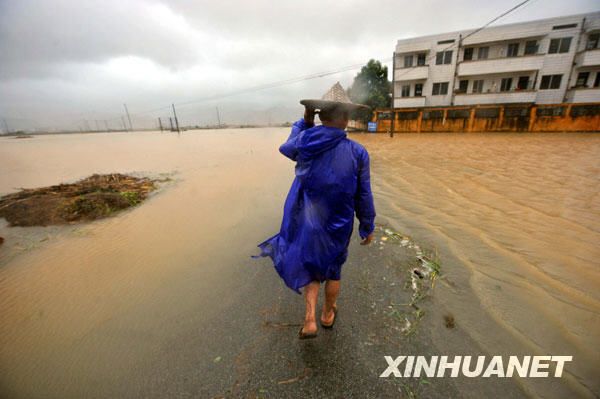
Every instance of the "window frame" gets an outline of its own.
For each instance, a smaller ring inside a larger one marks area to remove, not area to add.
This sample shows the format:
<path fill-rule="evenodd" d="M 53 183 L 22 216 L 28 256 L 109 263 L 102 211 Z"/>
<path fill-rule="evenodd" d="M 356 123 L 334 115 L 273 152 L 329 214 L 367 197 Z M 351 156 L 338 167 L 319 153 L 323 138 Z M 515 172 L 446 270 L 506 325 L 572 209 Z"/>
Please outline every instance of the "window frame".
<path fill-rule="evenodd" d="M 564 54 L 570 51 L 572 41 L 572 37 L 562 37 L 560 38 L 552 38 L 549 45 L 548 50 L 548 54 Z"/>
<path fill-rule="evenodd" d="M 436 52 L 436 65 L 447 65 L 452 64 L 452 60 L 453 50 L 448 50 L 444 51 L 440 51 Z"/>
<path fill-rule="evenodd" d="M 600 32 L 593 32 L 595 33 L 588 34 L 587 39 L 586 46 L 586 50 L 591 50 L 595 49 L 600 48 Z M 590 44 L 595 44 L 591 47 Z"/>
<path fill-rule="evenodd" d="M 587 83 L 589 80 L 590 75 L 590 71 L 584 71 L 578 73 L 576 78 L 575 87 L 587 87 Z M 582 83 L 578 82 L 583 78 L 584 79 Z M 584 75 L 584 77 L 581 76 Z"/>
<path fill-rule="evenodd" d="M 539 45 L 537 40 L 530 40 L 525 42 L 524 56 L 525 55 L 533 55 L 537 54 L 539 49 Z"/>
<path fill-rule="evenodd" d="M 446 50 L 448 51 L 444 51 L 444 63 L 445 65 L 449 65 L 453 63 L 452 62 L 453 50 Z"/>
<path fill-rule="evenodd" d="M 519 76 L 517 80 L 517 84 L 516 89 L 519 90 L 527 90 L 529 85 L 530 77 L 528 76 Z M 522 81 L 525 81 L 525 87 L 523 88 L 521 84 Z"/>
<path fill-rule="evenodd" d="M 512 83 L 513 79 L 512 77 L 506 77 L 508 78 L 503 78 L 501 79 L 500 92 L 507 92 L 511 91 L 512 87 Z"/>
<path fill-rule="evenodd" d="M 478 47 L 478 55 L 477 59 L 480 60 L 484 60 L 489 58 L 489 46 Z"/>
<path fill-rule="evenodd" d="M 448 92 L 449 82 L 434 82 L 432 86 L 432 96 L 435 95 L 448 95 Z"/>
<path fill-rule="evenodd" d="M 469 61 L 473 60 L 474 50 L 474 48 L 472 47 L 466 47 L 465 49 L 464 47 L 463 57 L 463 61 Z M 466 55 L 468 54 L 469 56 Z"/>
<path fill-rule="evenodd" d="M 405 55 L 403 59 L 404 63 L 403 62 L 404 68 L 409 68 L 413 66 L 413 55 L 411 54 L 409 55 Z"/>
<path fill-rule="evenodd" d="M 424 85 L 421 83 L 417 83 L 415 84 L 414 95 L 416 97 L 422 97 L 423 95 L 423 91 Z M 421 90 L 417 90 L 418 87 Z"/>
<path fill-rule="evenodd" d="M 518 57 L 519 49 L 519 44 L 518 42 L 516 43 L 509 43 L 507 47 L 507 57 L 513 58 L 514 57 Z"/>
<path fill-rule="evenodd" d="M 539 90 L 555 90 L 560 89 L 560 86 L 562 82 L 562 74 L 555 74 L 551 75 L 543 75 L 541 78 L 540 83 Z"/>
<path fill-rule="evenodd" d="M 406 85 L 402 85 L 401 88 L 401 97 L 403 98 L 410 97 L 410 84 Z M 406 89 L 406 93 L 405 91 Z"/>
<path fill-rule="evenodd" d="M 471 93 L 475 93 L 480 94 L 478 93 L 483 93 L 484 81 L 484 79 L 477 79 L 479 80 L 474 80 L 472 84 L 472 89 Z"/>

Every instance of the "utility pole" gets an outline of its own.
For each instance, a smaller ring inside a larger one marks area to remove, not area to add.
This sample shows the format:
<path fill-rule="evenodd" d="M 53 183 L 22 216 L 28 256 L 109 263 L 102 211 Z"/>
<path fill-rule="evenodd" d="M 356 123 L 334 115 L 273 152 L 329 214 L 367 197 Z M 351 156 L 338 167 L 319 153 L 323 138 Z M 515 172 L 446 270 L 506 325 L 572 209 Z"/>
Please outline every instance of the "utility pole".
<path fill-rule="evenodd" d="M 105 127 L 107 132 L 109 131 L 109 127 L 107 121 L 108 120 L 104 120 Z"/>
<path fill-rule="evenodd" d="M 98 120 L 95 120 L 96 127 L 98 132 L 100 131 L 99 122 Z"/>
<path fill-rule="evenodd" d="M 180 130 L 177 115 L 176 116 L 176 112 L 173 102 L 172 105 L 173 113 L 176 125 L 177 132 L 180 133 Z"/>
<path fill-rule="evenodd" d="M 3 119 L 4 124 L 6 133 L 9 134 L 10 132 L 6 119 Z"/>
<path fill-rule="evenodd" d="M 125 119 L 122 115 L 121 119 L 124 131 L 127 131 L 126 122 L 125 123 Z"/>
<path fill-rule="evenodd" d="M 564 93 L 563 98 L 563 103 L 567 103 L 569 96 L 569 88 L 572 77 L 576 66 L 577 54 L 577 49 L 578 49 L 583 36 L 585 31 L 585 26 L 586 18 L 584 17 L 581 22 L 580 27 L 580 31 L 577 37 L 577 40 L 575 50 L 573 53 L 573 55 L 570 66 L 567 83 Z"/>
<path fill-rule="evenodd" d="M 456 57 L 456 61 L 455 63 L 453 76 L 450 89 L 450 93 L 451 97 L 450 106 L 454 106 L 455 98 L 455 90 L 454 88 L 456 83 L 455 83 L 458 78 L 459 57 L 462 46 L 462 34 L 459 34 L 458 47 L 457 46 Z"/>
<path fill-rule="evenodd" d="M 126 113 L 129 123 L 130 130 L 133 131 L 132 123 L 131 120 L 129 112 L 126 104 L 123 104 L 125 109 Z"/>
<path fill-rule="evenodd" d="M 222 127 L 221 126 L 221 123 L 220 118 L 219 109 L 217 105 L 216 109 L 218 124 L 218 128 Z"/>
<path fill-rule="evenodd" d="M 394 137 L 395 123 L 395 114 L 394 110 L 395 92 L 395 88 L 396 84 L 395 80 L 396 62 L 396 52 L 394 51 L 393 55 L 392 82 L 392 86 L 391 107 L 391 124 L 390 137 Z"/>
<path fill-rule="evenodd" d="M 160 131 L 163 132 L 163 127 L 162 122 L 160 117 L 158 117 L 158 120 Z"/>
<path fill-rule="evenodd" d="M 170 131 L 175 131 L 173 124 L 173 118 L 171 117 L 169 117 L 170 127 Z"/>

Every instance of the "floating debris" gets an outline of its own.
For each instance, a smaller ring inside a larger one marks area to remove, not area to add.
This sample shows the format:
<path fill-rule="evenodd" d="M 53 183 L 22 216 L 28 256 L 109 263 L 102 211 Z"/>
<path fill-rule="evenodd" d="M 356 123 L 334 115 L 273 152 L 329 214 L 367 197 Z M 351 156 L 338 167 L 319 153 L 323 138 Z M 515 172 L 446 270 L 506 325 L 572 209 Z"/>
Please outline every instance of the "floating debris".
<path fill-rule="evenodd" d="M 109 216 L 118 211 L 137 205 L 147 198 L 150 192 L 156 189 L 156 182 L 169 180 L 153 180 L 148 178 L 119 174 L 109 174 L 103 175 L 96 174 L 74 183 L 31 189 L 23 189 L 16 193 L 6 195 L 0 198 L 0 217 L 6 218 L 10 226 L 39 226 L 56 225 L 100 219 Z"/>
<path fill-rule="evenodd" d="M 449 314 L 445 315 L 444 316 L 445 327 L 449 329 L 453 329 L 455 326 L 455 320 L 453 315 Z"/>

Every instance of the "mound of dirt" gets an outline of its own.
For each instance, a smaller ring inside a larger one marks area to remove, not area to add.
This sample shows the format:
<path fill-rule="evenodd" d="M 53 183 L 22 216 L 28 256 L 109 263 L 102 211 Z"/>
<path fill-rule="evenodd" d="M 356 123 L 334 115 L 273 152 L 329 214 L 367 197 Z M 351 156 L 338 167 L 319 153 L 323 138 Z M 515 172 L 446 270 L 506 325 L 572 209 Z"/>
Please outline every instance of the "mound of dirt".
<path fill-rule="evenodd" d="M 55 225 L 94 220 L 107 217 L 121 210 L 137 205 L 147 198 L 148 194 L 156 188 L 155 180 L 120 174 L 113 174 L 101 175 L 96 174 L 72 184 L 63 184 L 33 189 L 23 189 L 19 192 L 0 197 L 0 217 L 6 218 L 10 226 L 40 226 Z"/>

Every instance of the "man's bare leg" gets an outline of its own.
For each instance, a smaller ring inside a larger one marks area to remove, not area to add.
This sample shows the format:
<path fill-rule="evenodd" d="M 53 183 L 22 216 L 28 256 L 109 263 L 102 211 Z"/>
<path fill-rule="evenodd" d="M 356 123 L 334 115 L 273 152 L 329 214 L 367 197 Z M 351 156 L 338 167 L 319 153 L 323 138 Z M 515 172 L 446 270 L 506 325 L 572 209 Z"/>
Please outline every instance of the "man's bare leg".
<path fill-rule="evenodd" d="M 325 300 L 322 311 L 321 318 L 322 323 L 326 325 L 330 325 L 333 323 L 335 315 L 333 310 L 336 305 L 336 301 L 340 290 L 340 280 L 327 280 L 325 286 Z"/>
<path fill-rule="evenodd" d="M 311 334 L 317 332 L 316 315 L 316 307 L 320 285 L 320 281 L 314 281 L 305 286 L 304 291 L 305 302 L 306 306 L 306 310 L 304 324 L 302 331 L 305 334 Z"/>

